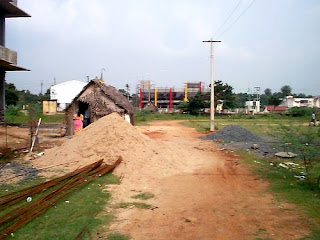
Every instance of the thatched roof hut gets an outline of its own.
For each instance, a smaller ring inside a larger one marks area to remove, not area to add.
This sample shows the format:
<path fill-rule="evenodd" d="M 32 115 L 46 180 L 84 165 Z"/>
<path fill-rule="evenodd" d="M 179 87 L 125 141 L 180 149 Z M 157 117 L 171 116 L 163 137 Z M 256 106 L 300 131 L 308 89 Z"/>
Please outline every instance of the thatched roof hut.
<path fill-rule="evenodd" d="M 155 106 L 153 102 L 149 101 L 145 106 L 144 109 L 150 110 L 152 113 L 158 112 L 158 108 Z"/>
<path fill-rule="evenodd" d="M 98 119 L 114 112 L 118 113 L 122 116 L 129 115 L 131 124 L 134 125 L 134 119 L 135 109 L 126 97 L 121 94 L 115 87 L 109 85 L 105 85 L 103 81 L 96 78 L 96 79 L 90 81 L 83 89 L 73 100 L 68 106 L 65 110 L 66 114 L 66 135 L 74 135 L 73 122 L 73 118 L 74 114 L 79 113 L 85 117 L 84 122 L 91 123 L 97 121 Z"/>

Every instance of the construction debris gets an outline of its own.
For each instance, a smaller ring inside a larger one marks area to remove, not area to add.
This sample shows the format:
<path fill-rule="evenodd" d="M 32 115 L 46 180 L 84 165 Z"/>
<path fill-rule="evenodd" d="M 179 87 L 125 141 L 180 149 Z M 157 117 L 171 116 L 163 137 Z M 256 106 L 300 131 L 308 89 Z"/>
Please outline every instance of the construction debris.
<path fill-rule="evenodd" d="M 257 144 L 253 144 L 251 147 L 251 149 L 259 149 L 259 145 Z"/>
<path fill-rule="evenodd" d="M 291 152 L 277 152 L 279 153 L 275 153 L 275 156 L 283 158 L 293 158 L 297 156 L 298 155 Z"/>

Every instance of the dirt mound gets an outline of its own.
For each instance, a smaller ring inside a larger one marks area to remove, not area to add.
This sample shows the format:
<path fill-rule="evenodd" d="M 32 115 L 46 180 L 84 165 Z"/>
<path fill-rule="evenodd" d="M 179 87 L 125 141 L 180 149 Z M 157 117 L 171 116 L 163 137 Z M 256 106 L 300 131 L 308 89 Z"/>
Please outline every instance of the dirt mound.
<path fill-rule="evenodd" d="M 248 130 L 240 126 L 236 125 L 229 125 L 224 128 L 220 130 L 201 137 L 202 139 L 211 140 L 216 140 L 234 142 L 254 142 L 259 143 L 264 141 L 258 136 L 254 134 Z"/>
<path fill-rule="evenodd" d="M 78 168 L 102 159 L 107 163 L 111 163 L 119 156 L 123 157 L 123 162 L 116 168 L 115 173 L 130 179 L 140 179 L 139 175 L 146 174 L 152 176 L 152 174 L 161 169 L 165 175 L 172 173 L 174 168 L 175 162 L 165 161 L 166 157 L 159 152 L 163 149 L 161 144 L 141 133 L 140 131 L 120 117 L 116 112 L 100 119 L 93 123 L 66 142 L 61 146 L 47 150 L 43 156 L 32 161 L 32 166 L 39 168 L 44 168 L 52 166 L 58 166 L 48 169 L 45 176 L 56 175 L 60 175 L 74 170 Z"/>

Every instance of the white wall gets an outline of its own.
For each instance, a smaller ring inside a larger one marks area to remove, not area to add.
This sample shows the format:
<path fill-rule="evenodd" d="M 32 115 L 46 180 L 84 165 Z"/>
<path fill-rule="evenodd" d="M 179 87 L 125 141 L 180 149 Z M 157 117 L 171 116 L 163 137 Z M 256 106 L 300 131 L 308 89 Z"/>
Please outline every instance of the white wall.
<path fill-rule="evenodd" d="M 53 100 L 57 100 L 58 106 L 58 111 L 63 111 L 67 106 L 67 104 L 71 103 L 74 98 L 78 95 L 83 88 L 83 87 L 87 85 L 87 83 L 75 80 L 70 80 L 72 81 L 69 81 L 52 86 L 51 85 L 50 92 L 50 99 Z"/>
<path fill-rule="evenodd" d="M 256 113 L 260 112 L 260 101 L 246 101 L 245 104 L 245 108 L 250 112 Z"/>

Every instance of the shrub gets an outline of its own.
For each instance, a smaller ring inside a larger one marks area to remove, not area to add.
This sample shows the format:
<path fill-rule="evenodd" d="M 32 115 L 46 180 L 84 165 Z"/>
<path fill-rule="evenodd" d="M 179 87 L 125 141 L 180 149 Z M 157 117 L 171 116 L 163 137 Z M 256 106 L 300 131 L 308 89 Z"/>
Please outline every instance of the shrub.
<path fill-rule="evenodd" d="M 151 111 L 147 109 L 143 109 L 138 111 L 137 111 L 135 115 L 138 117 L 141 117 L 146 116 L 151 114 Z"/>
<path fill-rule="evenodd" d="M 294 117 L 298 117 L 311 116 L 312 112 L 316 110 L 312 108 L 304 108 L 296 107 L 292 107 L 291 109 L 290 107 L 288 111 L 290 116 Z"/>
<path fill-rule="evenodd" d="M 7 114 L 5 115 L 12 116 L 17 116 L 22 113 L 19 112 L 19 108 L 18 107 L 13 105 L 9 105 L 7 108 L 5 113 Z"/>

